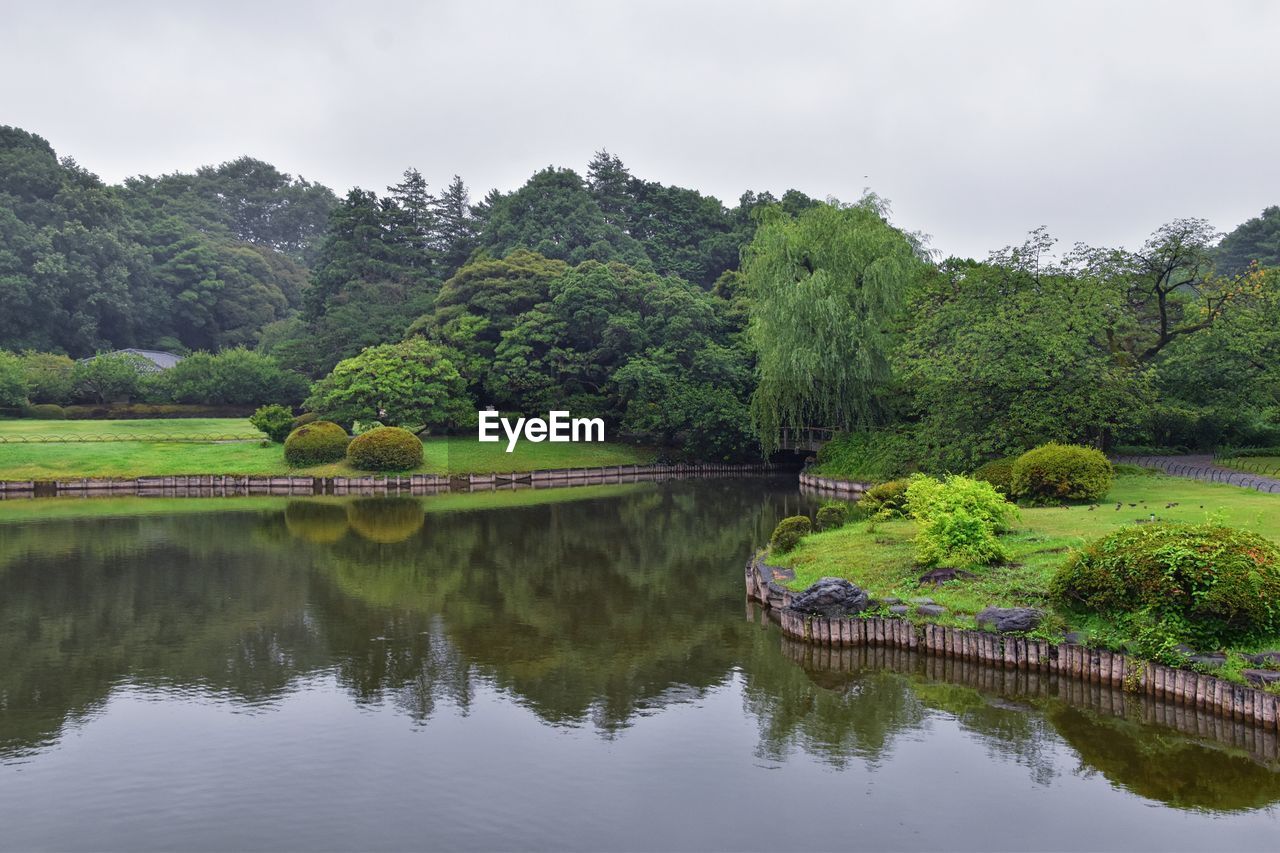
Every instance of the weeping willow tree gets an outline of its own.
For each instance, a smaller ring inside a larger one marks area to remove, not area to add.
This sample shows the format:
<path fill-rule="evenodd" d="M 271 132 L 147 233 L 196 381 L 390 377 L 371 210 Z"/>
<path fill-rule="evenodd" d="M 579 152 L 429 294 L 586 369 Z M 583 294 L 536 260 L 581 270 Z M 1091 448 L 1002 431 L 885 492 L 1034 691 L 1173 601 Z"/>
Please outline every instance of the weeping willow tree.
<path fill-rule="evenodd" d="M 855 206 L 817 205 L 792 219 L 776 209 L 765 211 L 753 241 L 744 252 L 743 272 L 751 299 L 750 335 L 758 353 L 760 380 L 752 400 L 752 416 L 766 454 L 778 449 L 781 429 L 814 425 L 847 429 L 866 429 L 886 422 L 891 379 L 890 356 L 896 324 L 910 286 L 926 269 L 918 239 L 888 225 L 881 202 L 871 195 Z"/>

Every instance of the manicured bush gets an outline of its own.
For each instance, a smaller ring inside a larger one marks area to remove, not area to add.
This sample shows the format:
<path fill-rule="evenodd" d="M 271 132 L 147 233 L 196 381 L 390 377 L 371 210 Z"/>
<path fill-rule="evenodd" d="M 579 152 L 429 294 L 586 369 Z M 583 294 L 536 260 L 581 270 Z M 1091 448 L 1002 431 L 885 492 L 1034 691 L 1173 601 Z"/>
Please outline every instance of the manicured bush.
<path fill-rule="evenodd" d="M 328 421 L 317 421 L 294 429 L 284 441 L 284 455 L 287 463 L 296 466 L 304 466 L 336 462 L 344 458 L 349 440 L 347 433 L 338 425 Z"/>
<path fill-rule="evenodd" d="M 812 532 L 812 525 L 810 519 L 806 516 L 791 516 L 781 520 L 775 528 L 770 540 L 770 552 L 777 554 L 785 553 L 794 549 L 804 536 Z"/>
<path fill-rule="evenodd" d="M 341 539 L 347 534 L 349 527 L 347 512 L 342 505 L 314 500 L 299 499 L 290 501 L 286 506 L 284 513 L 285 525 L 290 534 L 316 544 L 330 544 Z"/>
<path fill-rule="evenodd" d="M 1112 484 L 1114 473 L 1110 461 L 1097 449 L 1080 446 L 1049 443 L 1036 448 L 1018 457 L 1013 466 L 1011 495 L 1015 498 L 1036 504 L 1070 501 L 1096 501 L 1105 497 Z"/>
<path fill-rule="evenodd" d="M 919 527 L 915 540 L 917 562 L 927 566 L 942 564 L 963 568 L 1002 562 L 1008 559 L 1007 551 L 997 538 L 1017 515 L 1017 508 L 1006 500 L 990 483 L 954 475 L 941 480 L 917 474 L 912 477 L 907 488 L 907 510 Z"/>
<path fill-rule="evenodd" d="M 1017 457 L 1007 457 L 989 461 L 976 469 L 972 474 L 973 479 L 990 483 L 997 491 L 1006 496 L 1011 495 L 1012 487 L 1013 466 Z"/>
<path fill-rule="evenodd" d="M 1165 635 L 1212 650 L 1228 644 L 1273 637 L 1280 632 L 1280 547 L 1256 533 L 1219 525 L 1155 523 L 1126 528 L 1092 542 L 1071 557 L 1058 569 L 1049 588 L 1054 599 L 1065 607 L 1116 618 L 1136 628 L 1155 628 Z"/>
<path fill-rule="evenodd" d="M 347 458 L 351 465 L 359 470 L 382 471 L 400 471 L 412 469 L 421 465 L 423 460 L 423 445 L 419 438 L 407 430 L 396 427 L 379 427 L 354 437 L 347 448 Z"/>
<path fill-rule="evenodd" d="M 816 530 L 821 531 L 830 530 L 844 526 L 848 518 L 849 510 L 848 505 L 842 502 L 833 501 L 826 503 L 818 509 L 816 516 Z"/>
<path fill-rule="evenodd" d="M 112 403 L 114 404 L 75 405 L 64 407 L 67 418 L 75 420 L 175 418 L 240 418 L 247 417 L 252 413 L 252 409 L 241 406 L 213 406 L 168 404 Z"/>
<path fill-rule="evenodd" d="M 905 516 L 906 494 L 908 479 L 890 481 L 876 485 L 866 491 L 859 500 L 858 506 L 867 516 L 877 519 L 899 518 Z"/>
<path fill-rule="evenodd" d="M 283 443 L 295 426 L 295 420 L 291 410 L 278 404 L 269 404 L 256 410 L 249 420 L 252 425 L 267 435 L 270 440 L 275 443 Z"/>
<path fill-rule="evenodd" d="M 318 413 L 310 411 L 307 411 L 295 417 L 293 423 L 295 427 L 311 423 L 319 419 Z"/>
<path fill-rule="evenodd" d="M 35 404 L 24 408 L 24 417 L 32 419 L 51 420 L 61 420 L 66 419 L 66 411 L 62 406 L 54 404 Z"/>

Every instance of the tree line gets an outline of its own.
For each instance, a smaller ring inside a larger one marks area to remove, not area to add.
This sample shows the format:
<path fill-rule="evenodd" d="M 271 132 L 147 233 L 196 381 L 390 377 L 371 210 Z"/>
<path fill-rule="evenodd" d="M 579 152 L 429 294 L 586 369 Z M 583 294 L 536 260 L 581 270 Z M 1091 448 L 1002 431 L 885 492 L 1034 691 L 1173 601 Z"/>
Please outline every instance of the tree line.
<path fill-rule="evenodd" d="M 512 192 L 491 192 L 474 204 L 460 176 L 435 192 L 415 168 L 383 192 L 357 188 L 342 197 L 249 157 L 195 171 L 106 185 L 32 133 L 0 127 L 0 349 L 77 356 L 128 345 L 208 353 L 250 349 L 283 376 L 275 402 L 295 403 L 312 381 L 308 402 L 389 419 L 379 398 L 424 400 L 398 417 L 448 427 L 477 406 L 529 412 L 558 407 L 607 418 L 619 430 L 718 459 L 771 451 L 785 426 L 822 425 L 857 433 L 916 464 L 957 469 L 1050 439 L 1119 444 L 1206 446 L 1274 442 L 1279 383 L 1275 374 L 1280 208 L 1272 207 L 1224 237 L 1200 219 L 1174 220 L 1138 249 L 1078 246 L 1061 252 L 1043 230 L 982 260 L 934 257 L 922 239 L 893 225 L 885 203 L 871 195 L 851 205 L 800 194 L 743 193 L 733 208 L 708 195 L 635 177 L 615 154 L 598 152 L 584 174 L 548 166 Z M 389 374 L 407 357 L 418 364 L 385 390 Z"/>

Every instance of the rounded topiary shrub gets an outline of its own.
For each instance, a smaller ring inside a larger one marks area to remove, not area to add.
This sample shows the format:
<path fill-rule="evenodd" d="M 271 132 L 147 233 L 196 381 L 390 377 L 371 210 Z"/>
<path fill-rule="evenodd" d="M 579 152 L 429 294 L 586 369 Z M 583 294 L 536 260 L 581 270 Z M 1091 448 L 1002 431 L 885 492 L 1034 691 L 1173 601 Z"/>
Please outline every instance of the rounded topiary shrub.
<path fill-rule="evenodd" d="M 300 414 L 293 419 L 293 425 L 296 427 L 305 425 L 319 420 L 318 412 L 308 411 Z"/>
<path fill-rule="evenodd" d="M 989 461 L 977 468 L 972 475 L 972 479 L 989 483 L 1000 493 L 1007 496 L 1011 494 L 1012 490 L 1013 467 L 1017 457 L 1008 457 Z"/>
<path fill-rule="evenodd" d="M 1032 503 L 1046 503 L 1068 501 L 1095 501 L 1104 498 L 1112 484 L 1114 473 L 1110 461 L 1097 449 L 1080 446 L 1049 443 L 1036 448 L 1017 458 L 1012 467 L 1011 496 Z"/>
<path fill-rule="evenodd" d="M 359 470 L 382 471 L 399 471 L 419 467 L 423 460 L 423 445 L 419 438 L 407 430 L 396 427 L 378 427 L 361 434 L 352 440 L 347 448 L 347 458 L 351 465 Z"/>
<path fill-rule="evenodd" d="M 392 544 L 404 541 L 415 535 L 424 526 L 425 516 L 423 508 L 417 499 L 401 496 L 357 499 L 347 507 L 347 516 L 352 530 L 363 539 L 382 544 Z"/>
<path fill-rule="evenodd" d="M 347 534 L 349 527 L 346 509 L 341 505 L 306 499 L 302 500 L 291 500 L 285 508 L 284 517 L 286 528 L 291 534 L 307 541 L 319 544 L 331 544 L 341 539 Z"/>
<path fill-rule="evenodd" d="M 847 521 L 849 509 L 847 504 L 840 502 L 829 502 L 820 507 L 816 515 L 816 530 L 821 531 L 830 530 L 844 526 Z"/>
<path fill-rule="evenodd" d="M 1253 532 L 1212 524 L 1193 525 L 1156 523 L 1123 529 L 1093 542 L 1067 560 L 1056 573 L 1050 585 L 1051 596 L 1064 607 L 1125 620 L 1137 619 L 1161 629 L 1162 633 L 1208 648 L 1276 635 L 1280 630 L 1280 547 Z"/>
<path fill-rule="evenodd" d="M 804 536 L 812 532 L 812 525 L 810 519 L 806 516 L 791 516 L 781 520 L 774 530 L 770 540 L 770 552 L 775 553 L 785 553 L 795 548 Z"/>
<path fill-rule="evenodd" d="M 882 518 L 893 518 L 906 516 L 906 494 L 909 483 L 906 479 L 890 481 L 876 485 L 866 491 L 859 500 L 859 506 L 868 516 Z"/>
<path fill-rule="evenodd" d="M 296 466 L 305 466 L 341 461 L 345 457 L 349 437 L 343 428 L 329 421 L 316 421 L 296 428 L 289 434 L 284 443 L 284 455 L 287 463 Z"/>
<path fill-rule="evenodd" d="M 62 406 L 55 404 L 34 404 L 25 408 L 24 412 L 24 416 L 31 419 L 54 420 L 62 420 L 66 419 L 66 412 Z"/>

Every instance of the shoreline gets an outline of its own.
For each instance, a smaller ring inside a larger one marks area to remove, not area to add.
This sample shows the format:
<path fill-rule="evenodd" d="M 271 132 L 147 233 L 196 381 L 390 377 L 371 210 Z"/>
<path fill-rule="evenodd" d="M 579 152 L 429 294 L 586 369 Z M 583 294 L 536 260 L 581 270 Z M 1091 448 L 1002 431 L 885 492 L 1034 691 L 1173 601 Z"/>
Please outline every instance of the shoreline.
<path fill-rule="evenodd" d="M 981 631 L 954 628 L 899 618 L 872 616 L 811 616 L 790 610 L 792 592 L 776 582 L 786 574 L 779 574 L 758 554 L 747 560 L 745 578 L 747 598 L 763 606 L 769 617 L 778 621 L 784 637 L 818 647 L 888 646 L 943 658 L 973 662 L 1007 670 L 1029 671 L 1072 678 L 1083 683 L 1115 688 L 1252 726 L 1267 734 L 1280 736 L 1280 695 L 1194 671 L 1179 669 L 1105 650 L 1065 642 L 1059 643 Z"/>
<path fill-rule="evenodd" d="M 755 476 L 785 472 L 787 467 L 767 463 L 719 464 L 696 464 L 617 465 L 582 468 L 564 468 L 505 473 L 418 474 L 341 477 L 246 475 L 183 475 L 124 478 L 77 478 L 42 481 L 0 481 L 0 501 L 64 496 L 87 497 L 212 497 L 256 495 L 305 496 L 328 495 L 372 495 L 387 494 L 430 495 L 448 492 L 474 492 L 546 488 L 723 476 Z"/>

